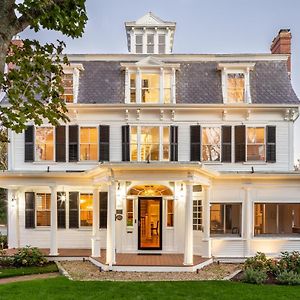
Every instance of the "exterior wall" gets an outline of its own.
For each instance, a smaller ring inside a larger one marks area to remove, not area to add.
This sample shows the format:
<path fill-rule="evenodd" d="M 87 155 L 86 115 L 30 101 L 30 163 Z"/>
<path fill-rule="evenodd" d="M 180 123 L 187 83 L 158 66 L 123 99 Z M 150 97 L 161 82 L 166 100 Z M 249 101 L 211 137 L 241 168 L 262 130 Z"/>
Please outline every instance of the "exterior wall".
<path fill-rule="evenodd" d="M 248 118 L 244 109 L 236 111 L 229 112 L 225 119 L 222 116 L 222 110 L 218 109 L 214 111 L 203 109 L 194 109 L 174 110 L 173 116 L 170 110 L 161 110 L 158 105 L 158 108 L 139 110 L 131 109 L 126 112 L 126 109 L 119 109 L 115 110 L 105 109 L 105 111 L 98 110 L 82 113 L 75 115 L 70 114 L 71 120 L 71 124 L 78 124 L 82 126 L 98 126 L 99 124 L 110 125 L 110 161 L 115 162 L 120 162 L 122 157 L 121 138 L 121 126 L 126 124 L 142 126 L 143 125 L 152 126 L 162 125 L 166 126 L 171 125 L 176 125 L 179 127 L 178 132 L 178 148 L 179 152 L 178 157 L 179 161 L 186 162 L 190 160 L 190 125 L 213 126 L 231 125 L 232 126 L 243 124 L 247 126 L 266 126 L 266 124 L 276 126 L 276 146 L 277 156 L 276 163 L 255 162 L 233 163 L 203 163 L 209 168 L 219 171 L 249 171 L 253 165 L 256 171 L 271 171 L 275 172 L 290 171 L 293 169 L 293 121 L 284 121 L 284 115 L 279 111 L 272 112 L 253 111 Z M 87 170 L 93 168 L 98 165 L 98 162 L 59 163 L 53 162 L 44 162 L 24 163 L 24 134 L 18 134 L 12 133 L 11 138 L 12 142 L 9 153 L 9 170 L 28 171 L 46 171 L 49 165 L 51 171 L 82 170 Z M 232 146 L 234 152 L 234 134 L 233 134 Z M 68 129 L 66 135 L 67 142 L 68 140 Z M 66 153 L 68 148 L 66 144 Z"/>

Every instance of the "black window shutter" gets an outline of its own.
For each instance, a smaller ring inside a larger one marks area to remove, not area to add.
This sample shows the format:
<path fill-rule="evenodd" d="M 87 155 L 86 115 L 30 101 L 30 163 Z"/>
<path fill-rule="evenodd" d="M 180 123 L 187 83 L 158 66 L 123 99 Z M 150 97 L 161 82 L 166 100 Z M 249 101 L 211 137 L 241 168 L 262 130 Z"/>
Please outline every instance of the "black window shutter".
<path fill-rule="evenodd" d="M 79 148 L 78 141 L 79 137 L 78 132 L 78 125 L 70 125 L 69 128 L 69 162 L 77 162 L 78 160 L 78 152 Z"/>
<path fill-rule="evenodd" d="M 243 126 L 235 126 L 235 162 L 244 162 L 246 158 L 246 128 L 243 124 Z"/>
<path fill-rule="evenodd" d="M 110 134 L 110 127 L 107 125 L 100 125 L 99 128 L 99 161 L 109 161 L 110 154 L 109 150 L 110 146 L 109 144 Z"/>
<path fill-rule="evenodd" d="M 104 229 L 108 228 L 107 227 L 107 216 L 108 198 L 108 192 L 99 192 L 99 228 Z"/>
<path fill-rule="evenodd" d="M 122 126 L 122 161 L 130 161 L 130 129 L 129 125 L 124 125 L 126 126 Z"/>
<path fill-rule="evenodd" d="M 222 162 L 231 162 L 232 142 L 232 127 L 230 126 L 222 126 Z"/>
<path fill-rule="evenodd" d="M 266 131 L 267 129 L 266 136 L 267 134 L 266 147 L 266 161 L 271 163 L 275 163 L 276 161 L 276 126 L 267 126 Z"/>
<path fill-rule="evenodd" d="M 25 228 L 35 228 L 35 196 L 34 192 L 25 192 Z"/>
<path fill-rule="evenodd" d="M 79 226 L 79 192 L 69 192 L 69 228 L 78 228 Z"/>
<path fill-rule="evenodd" d="M 57 195 L 57 222 L 58 228 L 66 228 L 66 205 L 65 201 L 63 201 L 62 202 L 61 197 L 64 196 L 66 200 L 66 193 L 64 192 L 58 192 Z"/>
<path fill-rule="evenodd" d="M 65 162 L 66 160 L 66 127 L 62 125 L 63 126 L 57 126 L 55 130 L 55 148 L 56 158 L 56 162 Z"/>
<path fill-rule="evenodd" d="M 191 126 L 190 127 L 190 160 L 193 161 L 201 161 L 201 126 L 197 125 L 193 125 Z"/>
<path fill-rule="evenodd" d="M 34 127 L 32 124 L 25 129 L 25 154 L 24 161 L 27 162 L 33 162 L 34 160 Z"/>
<path fill-rule="evenodd" d="M 178 161 L 178 126 L 170 126 L 170 161 Z"/>

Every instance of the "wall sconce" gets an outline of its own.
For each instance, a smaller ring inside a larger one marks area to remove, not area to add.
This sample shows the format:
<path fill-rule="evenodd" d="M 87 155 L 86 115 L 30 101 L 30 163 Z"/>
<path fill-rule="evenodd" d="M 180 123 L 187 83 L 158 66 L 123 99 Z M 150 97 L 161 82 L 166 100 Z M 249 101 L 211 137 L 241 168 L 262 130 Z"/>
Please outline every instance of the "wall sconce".
<path fill-rule="evenodd" d="M 16 206 L 16 201 L 17 201 L 16 197 L 12 197 L 11 201 L 12 205 L 12 208 L 15 208 Z"/>

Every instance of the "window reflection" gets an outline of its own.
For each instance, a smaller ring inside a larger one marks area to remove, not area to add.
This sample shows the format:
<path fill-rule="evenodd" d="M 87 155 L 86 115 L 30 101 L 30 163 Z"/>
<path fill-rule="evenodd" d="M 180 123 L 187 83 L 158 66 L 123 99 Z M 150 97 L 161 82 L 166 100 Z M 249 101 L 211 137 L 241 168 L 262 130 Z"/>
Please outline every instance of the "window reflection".
<path fill-rule="evenodd" d="M 98 154 L 98 139 L 97 135 L 98 135 L 96 127 L 81 127 L 80 130 L 80 160 L 84 161 L 85 160 L 97 160 Z"/>
<path fill-rule="evenodd" d="M 81 194 L 80 197 L 80 226 L 92 226 L 93 220 L 93 194 Z"/>
<path fill-rule="evenodd" d="M 51 206 L 51 194 L 49 193 L 37 193 L 36 196 L 36 204 L 37 216 L 36 225 L 39 226 L 50 226 L 51 220 L 50 222 Z"/>
<path fill-rule="evenodd" d="M 261 127 L 248 127 L 247 130 L 247 160 L 252 161 L 264 161 L 265 159 L 265 128 Z"/>
<path fill-rule="evenodd" d="M 216 127 L 205 127 L 203 128 L 202 129 L 202 160 L 205 161 L 220 161 L 221 151 L 221 132 L 220 128 Z"/>
<path fill-rule="evenodd" d="M 54 143 L 53 128 L 51 127 L 37 127 L 36 130 L 36 138 L 35 143 L 36 147 L 35 156 L 36 161 L 49 161 L 54 159 Z"/>
<path fill-rule="evenodd" d="M 227 74 L 227 101 L 230 103 L 243 103 L 245 98 L 245 82 L 244 73 L 229 73 L 231 74 Z"/>
<path fill-rule="evenodd" d="M 159 102 L 160 96 L 160 75 L 158 74 L 142 74 L 142 100 L 141 98 L 142 103 L 152 103 Z"/>

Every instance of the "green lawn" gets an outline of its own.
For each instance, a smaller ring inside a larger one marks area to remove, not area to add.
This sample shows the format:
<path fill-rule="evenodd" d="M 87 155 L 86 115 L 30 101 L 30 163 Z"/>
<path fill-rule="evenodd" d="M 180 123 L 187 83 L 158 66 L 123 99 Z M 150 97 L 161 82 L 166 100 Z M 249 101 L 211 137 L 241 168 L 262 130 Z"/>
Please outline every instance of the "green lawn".
<path fill-rule="evenodd" d="M 157 299 L 161 300 L 166 299 L 201 299 L 226 300 L 249 299 L 253 300 L 257 299 L 270 300 L 282 299 L 289 300 L 300 299 L 300 287 L 278 286 L 259 286 L 232 282 L 216 281 L 188 282 L 100 282 L 92 281 L 88 282 L 70 281 L 62 276 L 54 279 L 40 280 L 0 285 L 0 300 L 13 299 L 31 300 L 38 299 L 48 300 L 59 299 L 83 299 L 87 300 L 92 299 L 149 299 L 153 300 Z"/>
<path fill-rule="evenodd" d="M 4 278 L 18 276 L 34 274 L 49 273 L 58 271 L 56 264 L 52 263 L 42 267 L 28 267 L 14 268 L 0 269 L 0 278 Z M 1 300 L 1 296 L 0 298 Z"/>

